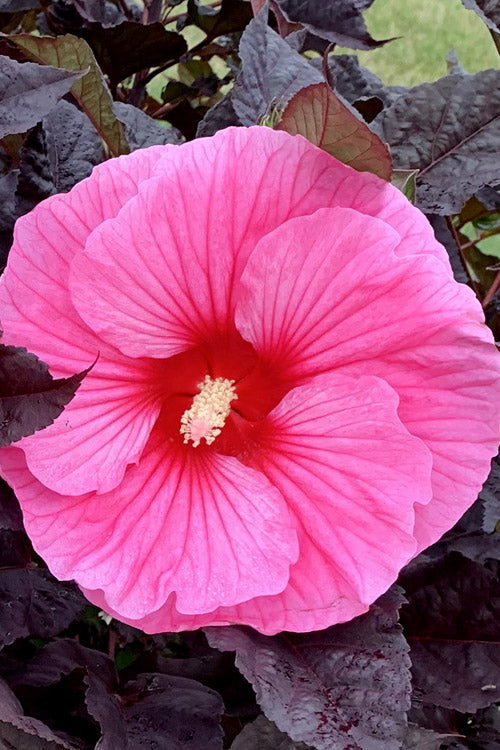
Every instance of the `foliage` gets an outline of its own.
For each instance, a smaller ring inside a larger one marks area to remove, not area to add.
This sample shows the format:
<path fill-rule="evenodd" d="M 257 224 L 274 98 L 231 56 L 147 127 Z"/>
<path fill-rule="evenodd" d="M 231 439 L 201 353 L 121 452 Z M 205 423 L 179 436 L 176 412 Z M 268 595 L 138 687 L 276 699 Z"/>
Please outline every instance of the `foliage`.
<path fill-rule="evenodd" d="M 228 0 L 210 3 L 149 0 L 141 4 L 131 0 L 0 0 L 0 268 L 6 262 L 15 220 L 43 199 L 71 188 L 103 160 L 151 145 L 182 142 L 234 124 L 265 124 L 301 134 L 353 166 L 389 178 L 428 214 L 437 236 L 447 249 L 455 277 L 477 293 L 496 338 L 500 336 L 499 270 L 500 200 L 498 189 L 500 130 L 499 71 L 491 70 L 469 75 L 458 67 L 443 79 L 409 88 L 387 86 L 351 54 L 337 55 L 330 43 L 368 50 L 390 41 L 373 39 L 362 16 L 371 0 L 314 1 L 273 0 L 269 3 Z M 207 629 L 207 633 L 150 636 L 108 618 L 86 602 L 74 585 L 56 581 L 30 546 L 15 497 L 3 483 L 0 492 L 0 746 L 40 750 L 149 748 L 324 750 L 422 750 L 462 748 L 493 750 L 500 741 L 498 715 L 500 594 L 498 587 L 500 496 L 500 469 L 497 460 L 476 504 L 450 533 L 406 567 L 394 587 L 359 618 L 318 633 L 265 635 L 240 627 Z M 6 445 L 51 423 L 71 399 L 86 373 L 53 380 L 46 365 L 25 350 L 0 346 L 0 445 Z M 495 34 L 499 33 L 500 1 L 462 0 Z"/>

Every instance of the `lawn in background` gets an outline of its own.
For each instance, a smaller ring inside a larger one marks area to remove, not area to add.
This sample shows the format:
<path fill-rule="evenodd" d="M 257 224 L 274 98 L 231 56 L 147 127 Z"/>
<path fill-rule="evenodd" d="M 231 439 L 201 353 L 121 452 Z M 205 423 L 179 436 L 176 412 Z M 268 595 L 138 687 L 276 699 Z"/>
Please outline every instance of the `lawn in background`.
<path fill-rule="evenodd" d="M 467 10 L 459 0 L 375 0 L 374 4 L 363 14 L 370 32 L 375 39 L 402 37 L 375 50 L 357 53 L 361 63 L 379 76 L 388 85 L 415 85 L 424 81 L 432 81 L 447 73 L 446 55 L 451 47 L 455 49 L 460 63 L 471 73 L 491 67 L 500 67 L 500 59 L 487 28 L 473 11 Z M 352 53 L 352 50 L 338 48 L 338 52 Z"/>

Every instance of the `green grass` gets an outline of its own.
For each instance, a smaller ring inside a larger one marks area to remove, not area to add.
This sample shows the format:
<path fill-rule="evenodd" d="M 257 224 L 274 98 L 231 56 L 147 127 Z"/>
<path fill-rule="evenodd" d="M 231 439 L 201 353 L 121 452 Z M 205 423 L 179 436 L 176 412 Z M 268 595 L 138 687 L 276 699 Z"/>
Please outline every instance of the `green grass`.
<path fill-rule="evenodd" d="M 424 81 L 432 81 L 447 73 L 446 55 L 452 46 L 455 50 L 461 64 L 471 73 L 491 67 L 500 67 L 500 59 L 487 28 L 473 12 L 464 8 L 460 0 L 375 0 L 374 4 L 363 14 L 370 32 L 375 39 L 402 37 L 375 50 L 357 53 L 362 64 L 374 72 L 388 85 L 415 85 Z M 338 52 L 352 53 L 352 50 L 337 49 Z"/>
<path fill-rule="evenodd" d="M 375 39 L 401 37 L 376 50 L 357 52 L 351 49 L 336 48 L 339 53 L 358 54 L 361 63 L 378 75 L 389 85 L 415 85 L 425 81 L 435 80 L 447 73 L 446 57 L 451 47 L 455 49 L 461 64 L 471 73 L 491 67 L 500 67 L 500 59 L 487 28 L 475 13 L 464 8 L 460 0 L 376 0 L 364 14 L 369 30 Z M 159 76 L 148 86 L 149 93 L 160 101 L 162 90 L 170 76 L 174 78 L 179 74 L 176 67 L 169 70 L 168 74 Z M 191 47 L 203 37 L 203 33 L 193 27 L 187 27 L 184 33 Z M 172 14 L 181 12 L 184 8 L 185 3 L 172 9 Z M 224 64 L 220 63 L 223 75 L 226 71 Z"/>

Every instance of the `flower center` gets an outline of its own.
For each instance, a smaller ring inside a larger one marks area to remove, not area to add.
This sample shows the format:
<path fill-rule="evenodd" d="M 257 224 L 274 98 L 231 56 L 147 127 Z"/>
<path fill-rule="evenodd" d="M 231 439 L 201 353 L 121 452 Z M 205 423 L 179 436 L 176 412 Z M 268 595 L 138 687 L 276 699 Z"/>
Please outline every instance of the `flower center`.
<path fill-rule="evenodd" d="M 193 447 L 197 447 L 203 438 L 209 446 L 220 433 L 230 412 L 230 403 L 238 398 L 234 388 L 234 380 L 225 379 L 220 377 L 213 379 L 207 374 L 202 382 L 197 385 L 201 392 L 194 396 L 190 409 L 186 410 L 181 418 L 180 432 L 184 437 L 184 443 L 193 442 Z"/>

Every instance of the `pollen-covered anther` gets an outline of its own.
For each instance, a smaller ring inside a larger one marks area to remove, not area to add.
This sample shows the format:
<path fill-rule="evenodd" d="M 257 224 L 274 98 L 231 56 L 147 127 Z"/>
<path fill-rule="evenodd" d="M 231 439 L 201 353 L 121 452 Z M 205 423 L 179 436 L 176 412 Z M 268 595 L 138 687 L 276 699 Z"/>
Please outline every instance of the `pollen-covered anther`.
<path fill-rule="evenodd" d="M 238 398 L 234 388 L 234 381 L 220 377 L 213 379 L 207 374 L 202 383 L 197 384 L 201 392 L 194 396 L 190 409 L 186 410 L 181 418 L 180 432 L 184 437 L 184 443 L 192 441 L 193 447 L 197 447 L 203 438 L 209 446 L 220 433 L 230 412 L 230 403 Z"/>

